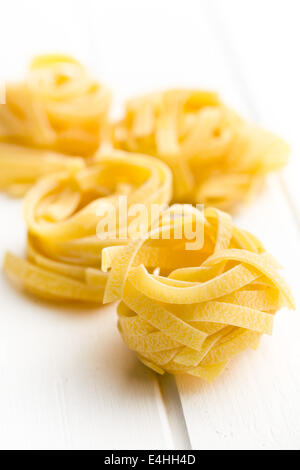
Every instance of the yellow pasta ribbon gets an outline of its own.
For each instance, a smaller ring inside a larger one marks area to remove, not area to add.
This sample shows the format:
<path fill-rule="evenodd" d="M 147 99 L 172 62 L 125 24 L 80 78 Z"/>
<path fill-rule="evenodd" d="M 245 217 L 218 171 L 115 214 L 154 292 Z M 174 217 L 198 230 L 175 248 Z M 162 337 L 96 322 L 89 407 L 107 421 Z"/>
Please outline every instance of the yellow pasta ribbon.
<path fill-rule="evenodd" d="M 179 210 L 184 206 L 176 205 L 166 210 L 169 220 L 162 216 L 156 228 L 126 246 L 106 248 L 102 257 L 103 269 L 110 272 L 104 295 L 104 301 L 121 300 L 118 307 L 118 327 L 124 341 L 130 349 L 136 352 L 142 363 L 159 373 L 188 374 L 209 381 L 214 380 L 224 369 L 231 358 L 249 348 L 256 349 L 263 334 L 271 335 L 275 313 L 283 306 L 294 308 L 294 301 L 290 290 L 278 273 L 279 265 L 264 249 L 261 243 L 251 234 L 234 226 L 229 215 L 214 208 L 208 208 L 201 212 L 195 209 Z M 184 229 L 193 226 L 197 220 L 203 220 L 204 235 L 201 246 L 191 250 L 188 244 L 190 238 L 184 230 L 182 240 L 175 237 L 179 225 Z M 164 236 L 170 234 L 169 240 Z"/>
<path fill-rule="evenodd" d="M 157 93 L 153 93 L 128 101 L 123 119 L 115 125 L 114 140 L 117 147 L 132 151 L 153 155 L 165 161 L 173 171 L 174 181 L 174 191 L 173 200 L 177 202 L 204 203 L 231 212 L 242 203 L 250 201 L 263 185 L 266 176 L 270 171 L 277 170 L 286 164 L 289 151 L 287 144 L 276 136 L 248 123 L 222 103 L 216 92 L 176 89 Z"/>
<path fill-rule="evenodd" d="M 101 153 L 93 165 L 56 173 L 39 180 L 26 195 L 24 202 L 24 214 L 28 230 L 27 259 L 21 259 L 9 253 L 5 258 L 4 270 L 8 278 L 23 289 L 37 296 L 53 300 L 69 300 L 101 303 L 108 274 L 101 270 L 101 254 L 103 249 L 116 249 L 130 242 L 129 225 L 135 222 L 136 215 L 130 211 L 136 203 L 142 204 L 150 212 L 153 203 L 163 207 L 170 202 L 172 186 L 172 176 L 168 167 L 162 162 L 152 157 L 130 154 L 118 150 L 107 154 Z M 157 259 L 161 259 L 161 255 L 157 252 Z M 129 216 L 124 220 L 124 214 Z"/>
<path fill-rule="evenodd" d="M 1 173 L 0 190 L 8 191 L 15 196 L 23 195 L 34 182 L 42 175 L 64 169 L 78 164 L 78 159 L 70 157 L 91 157 L 107 139 L 108 113 L 111 100 L 111 93 L 105 86 L 97 82 L 78 61 L 68 56 L 50 54 L 36 57 L 32 62 L 24 82 L 8 83 L 6 89 L 6 103 L 0 106 L 0 167 Z"/>
<path fill-rule="evenodd" d="M 20 197 L 24 195 L 41 176 L 65 170 L 73 172 L 85 167 L 84 159 L 80 157 L 73 157 L 49 150 L 30 148 L 19 145 L 0 142 L 0 190 L 4 190 L 14 197 Z"/>

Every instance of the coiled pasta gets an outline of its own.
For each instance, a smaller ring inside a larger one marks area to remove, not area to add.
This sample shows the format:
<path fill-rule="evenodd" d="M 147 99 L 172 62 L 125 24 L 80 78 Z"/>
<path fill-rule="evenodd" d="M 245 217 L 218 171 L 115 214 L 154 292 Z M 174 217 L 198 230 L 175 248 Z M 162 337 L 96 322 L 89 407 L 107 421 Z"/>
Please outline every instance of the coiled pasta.
<path fill-rule="evenodd" d="M 169 208 L 155 228 L 139 240 L 119 249 L 123 251 L 122 256 L 111 256 L 112 247 L 104 249 L 102 256 L 103 268 L 110 271 L 104 297 L 105 302 L 121 299 L 118 309 L 118 326 L 123 339 L 129 348 L 135 351 L 144 364 L 159 373 L 187 374 L 211 381 L 219 375 L 232 357 L 248 348 L 256 349 L 263 334 L 271 334 L 275 312 L 283 306 L 294 308 L 294 302 L 288 287 L 278 274 L 278 263 L 264 249 L 260 242 L 251 234 L 234 226 L 229 215 L 216 209 L 208 208 L 203 212 L 196 209 L 176 205 Z M 203 230 L 203 236 L 192 249 L 185 243 L 190 242 L 189 232 L 199 222 L 198 230 Z M 179 227 L 184 236 L 180 240 L 176 235 Z"/>
<path fill-rule="evenodd" d="M 11 195 L 17 197 L 22 197 L 32 186 L 39 178 L 45 175 L 65 170 L 74 171 L 85 167 L 85 162 L 83 158 L 79 157 L 71 157 L 57 152 L 41 149 L 30 148 L 23 146 L 5 143 L 0 143 L 0 190 L 5 191 Z"/>
<path fill-rule="evenodd" d="M 161 205 L 168 204 L 171 198 L 172 176 L 168 167 L 155 158 L 116 151 L 109 154 L 100 154 L 96 162 L 91 166 L 57 173 L 42 179 L 29 191 L 24 200 L 24 212 L 28 230 L 27 259 L 22 259 L 9 253 L 5 257 L 4 270 L 9 279 L 27 291 L 41 297 L 53 300 L 72 300 L 101 303 L 108 274 L 101 271 L 101 252 L 104 247 L 111 246 L 117 247 L 128 242 L 128 232 L 129 222 L 134 222 L 136 215 L 131 210 L 136 203 L 141 203 L 149 211 L 152 204 Z M 120 195 L 125 206 L 119 206 Z M 104 219 L 108 224 L 99 226 Z M 108 208 L 113 208 L 115 212 L 108 212 Z M 128 213 L 128 221 L 123 219 Z"/>
<path fill-rule="evenodd" d="M 127 150 L 149 154 L 159 157 L 172 168 L 174 179 L 174 202 L 204 203 L 231 212 L 240 204 L 248 202 L 262 186 L 267 173 L 280 168 L 286 164 L 289 151 L 287 144 L 277 137 L 245 121 L 222 103 L 216 93 L 196 90 L 170 90 L 159 93 L 154 93 L 130 100 L 127 104 L 125 116 L 115 127 L 114 137 L 116 146 Z"/>
<path fill-rule="evenodd" d="M 25 80 L 19 83 L 8 83 L 6 89 L 6 103 L 0 106 L 0 169 L 3 174 L 0 183 L 0 188 L 19 194 L 26 191 L 30 185 L 34 181 L 42 174 L 47 174 L 52 170 L 52 166 L 45 157 L 45 152 L 40 149 L 56 152 L 56 161 L 60 161 L 60 170 L 73 164 L 70 156 L 89 157 L 97 151 L 105 135 L 108 115 L 111 99 L 111 95 L 108 89 L 93 79 L 79 62 L 69 56 L 57 55 L 44 55 L 35 58 L 31 64 L 29 72 Z M 29 178 L 29 167 L 32 171 Z M 21 176 L 24 168 L 24 178 Z M 70 160 L 65 162 L 68 155 Z M 4 173 L 9 173 L 6 178 Z M 13 165 L 12 161 L 18 162 Z"/>

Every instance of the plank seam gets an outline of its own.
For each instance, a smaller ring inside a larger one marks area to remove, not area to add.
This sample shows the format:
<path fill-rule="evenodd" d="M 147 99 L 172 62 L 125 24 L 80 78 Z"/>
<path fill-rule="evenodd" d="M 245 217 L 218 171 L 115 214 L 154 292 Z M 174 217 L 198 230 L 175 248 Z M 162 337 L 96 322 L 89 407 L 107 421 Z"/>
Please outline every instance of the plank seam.
<path fill-rule="evenodd" d="M 163 376 L 158 376 L 156 377 L 162 401 L 167 418 L 170 430 L 174 449 L 179 450 L 192 450 L 192 447 L 187 425 L 185 418 L 180 396 L 174 377 L 168 373 Z"/>
<path fill-rule="evenodd" d="M 177 449 L 192 450 L 190 439 L 188 434 L 187 427 L 178 390 L 173 377 L 168 378 L 164 377 L 163 379 L 153 374 L 155 383 L 157 387 L 158 397 L 158 404 L 161 415 L 161 420 L 163 431 L 165 435 L 167 444 L 169 441 L 174 449 L 179 448 Z M 96 38 L 97 38 L 94 23 L 91 19 L 91 9 L 89 9 L 89 15 L 87 20 L 89 27 L 89 33 L 90 41 L 94 51 L 98 58 L 100 57 L 99 45 Z"/>

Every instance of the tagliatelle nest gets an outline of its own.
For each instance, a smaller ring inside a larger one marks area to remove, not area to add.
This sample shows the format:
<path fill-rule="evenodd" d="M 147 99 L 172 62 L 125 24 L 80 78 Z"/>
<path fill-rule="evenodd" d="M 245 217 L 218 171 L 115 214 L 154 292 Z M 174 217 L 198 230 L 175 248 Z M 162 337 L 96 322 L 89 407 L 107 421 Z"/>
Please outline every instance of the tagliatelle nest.
<path fill-rule="evenodd" d="M 127 104 L 125 116 L 115 127 L 114 138 L 117 147 L 131 151 L 149 154 L 158 157 L 167 163 L 173 171 L 174 179 L 174 202 L 204 203 L 228 211 L 234 210 L 237 206 L 250 200 L 262 186 L 267 173 L 282 167 L 286 164 L 289 151 L 287 144 L 276 136 L 248 123 L 223 104 L 216 93 L 197 90 L 171 90 L 159 93 L 153 93 L 131 100 Z"/>
<path fill-rule="evenodd" d="M 68 155 L 86 157 L 93 155 L 106 137 L 107 129 L 107 120 L 111 99 L 111 95 L 108 89 L 92 78 L 81 64 L 71 57 L 62 55 L 45 55 L 37 57 L 32 61 L 28 75 L 23 82 L 15 83 L 8 83 L 6 87 L 6 103 L 0 106 L 0 187 L 16 196 L 23 195 L 34 182 L 42 175 L 58 170 L 78 165 L 79 159 L 75 160 Z"/>
<path fill-rule="evenodd" d="M 100 271 L 101 259 L 101 250 L 105 247 L 114 245 L 115 249 L 128 242 L 128 228 L 136 216 L 135 212 L 130 213 L 136 203 L 142 203 L 144 208 L 149 212 L 153 204 L 161 205 L 170 203 L 172 187 L 172 176 L 168 167 L 158 160 L 150 157 L 115 151 L 109 154 L 100 154 L 96 163 L 86 168 L 54 174 L 39 181 L 27 194 L 24 203 L 24 212 L 28 230 L 27 259 L 22 259 L 10 253 L 6 255 L 4 266 L 5 273 L 15 284 L 37 296 L 53 300 L 72 300 L 101 303 L 107 278 L 107 274 Z M 122 208 L 119 206 L 120 196 L 124 196 Z M 107 209 L 114 209 L 113 213 Z"/>
<path fill-rule="evenodd" d="M 121 299 L 118 309 L 119 329 L 123 339 L 130 349 L 134 350 L 143 363 L 159 373 L 189 374 L 209 381 L 218 376 L 232 357 L 248 348 L 257 349 L 262 334 L 271 334 L 275 313 L 283 306 L 294 308 L 293 298 L 288 287 L 278 274 L 278 264 L 264 249 L 260 242 L 251 234 L 234 226 L 230 216 L 216 209 L 208 208 L 203 213 L 195 209 L 176 205 L 163 214 L 156 227 L 144 237 L 120 248 L 116 256 L 112 252 L 113 248 L 105 248 L 102 255 L 103 269 L 110 271 L 103 302 Z M 192 233 L 197 234 L 197 239 L 190 246 Z"/>

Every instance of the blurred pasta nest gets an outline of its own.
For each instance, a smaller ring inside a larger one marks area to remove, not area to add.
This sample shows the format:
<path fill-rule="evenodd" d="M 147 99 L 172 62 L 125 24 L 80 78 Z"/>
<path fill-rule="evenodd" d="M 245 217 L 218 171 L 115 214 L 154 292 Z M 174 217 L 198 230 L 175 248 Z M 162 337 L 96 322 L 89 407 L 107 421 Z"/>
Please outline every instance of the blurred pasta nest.
<path fill-rule="evenodd" d="M 134 350 L 144 364 L 159 373 L 189 374 L 210 381 L 219 375 L 232 357 L 248 348 L 256 349 L 263 334 L 271 334 L 275 314 L 283 305 L 294 309 L 294 302 L 288 287 L 278 274 L 279 265 L 264 249 L 261 243 L 250 233 L 235 227 L 229 215 L 216 209 L 208 208 L 203 212 L 188 206 L 183 212 L 181 205 L 174 205 L 162 214 L 156 227 L 145 236 L 122 247 L 118 247 L 118 253 L 114 253 L 114 247 L 103 249 L 102 259 L 103 269 L 110 271 L 105 291 L 104 302 L 121 299 L 118 309 L 119 329 L 123 339 L 130 349 Z M 198 246 L 190 247 L 191 238 L 184 235 L 195 229 L 197 223 L 202 224 L 204 238 L 198 240 Z M 178 228 L 182 228 L 183 237 L 179 240 L 176 236 Z"/>
<path fill-rule="evenodd" d="M 77 60 L 65 55 L 48 54 L 36 57 L 31 63 L 28 74 L 23 82 L 8 84 L 6 88 L 6 104 L 0 106 L 0 188 L 16 196 L 21 196 L 43 175 L 66 169 L 73 170 L 93 163 L 93 156 L 100 149 L 116 147 L 131 152 L 155 156 L 167 163 L 173 173 L 173 202 L 202 203 L 230 211 L 250 200 L 261 188 L 268 173 L 285 165 L 289 150 L 287 144 L 276 136 L 248 123 L 223 103 L 215 92 L 178 89 L 152 93 L 128 101 L 124 116 L 117 124 L 109 121 L 111 94 L 107 87 L 97 82 Z"/>
<path fill-rule="evenodd" d="M 148 156 L 137 155 L 119 151 L 99 155 L 94 164 L 87 167 L 56 173 L 40 180 L 27 194 L 24 201 L 24 213 L 28 230 L 27 259 L 23 259 L 10 253 L 5 256 L 4 269 L 7 276 L 13 283 L 36 296 L 52 300 L 69 300 L 101 303 L 108 274 L 101 271 L 101 252 L 104 247 L 128 244 L 128 228 L 135 219 L 135 212 L 130 216 L 123 227 L 124 212 L 130 214 L 130 208 L 139 202 L 149 212 L 153 204 L 162 205 L 168 204 L 171 198 L 172 184 L 172 175 L 169 169 L 163 162 Z M 96 233 L 102 218 L 110 219 L 117 229 L 113 234 L 108 230 Z M 120 196 L 125 196 L 126 207 L 122 206 L 122 215 L 118 214 Z M 115 209 L 114 213 L 107 213 L 107 207 Z"/>
<path fill-rule="evenodd" d="M 248 202 L 260 189 L 268 172 L 281 168 L 286 164 L 289 151 L 287 144 L 276 136 L 248 123 L 225 105 L 221 101 L 216 93 L 198 90 L 175 89 L 146 95 L 128 101 L 124 118 L 116 124 L 114 132 L 115 145 L 120 148 L 135 152 L 150 154 L 164 160 L 173 171 L 174 181 L 173 201 L 177 202 L 202 203 L 232 212 L 240 203 Z"/>
<path fill-rule="evenodd" d="M 62 55 L 43 55 L 35 58 L 32 62 L 26 78 L 23 82 L 15 83 L 8 83 L 6 87 L 6 103 L 0 106 L 0 188 L 10 191 L 14 195 L 22 195 L 42 175 L 51 172 L 82 164 L 82 160 L 73 158 L 71 156 L 89 157 L 97 151 L 106 133 L 108 113 L 111 101 L 111 94 L 109 90 L 94 79 L 79 62 L 71 57 Z"/>

